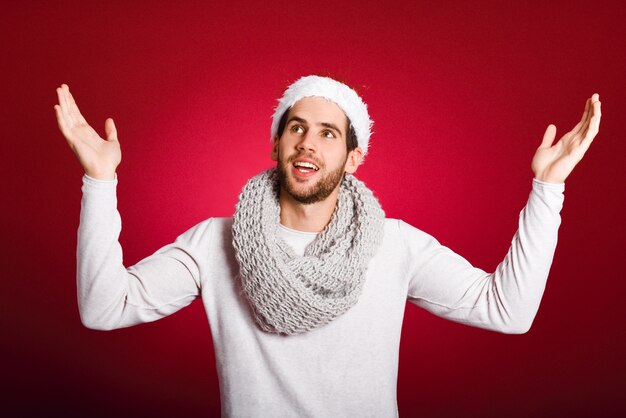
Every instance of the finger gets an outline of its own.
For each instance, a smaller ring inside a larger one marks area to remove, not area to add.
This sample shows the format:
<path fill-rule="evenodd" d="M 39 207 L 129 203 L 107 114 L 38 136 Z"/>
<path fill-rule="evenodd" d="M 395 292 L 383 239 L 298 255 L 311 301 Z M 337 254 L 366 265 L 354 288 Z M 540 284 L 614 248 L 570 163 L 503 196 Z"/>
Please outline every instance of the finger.
<path fill-rule="evenodd" d="M 63 113 L 63 111 L 60 105 L 55 105 L 54 108 L 56 113 L 57 121 L 59 128 L 61 132 L 72 149 L 74 149 L 73 142 L 71 138 L 71 133 L 69 128 L 67 124 L 67 121 Z"/>
<path fill-rule="evenodd" d="M 65 86 L 67 90 L 68 103 L 71 105 L 75 105 L 76 103 L 70 90 L 68 85 L 65 85 Z"/>
<path fill-rule="evenodd" d="M 83 116 L 74 100 L 72 95 L 70 93 L 70 98 L 71 104 L 70 113 L 72 117 L 76 122 L 81 123 L 86 123 L 86 120 Z"/>
<path fill-rule="evenodd" d="M 58 123 L 59 123 L 59 127 L 66 136 L 69 130 L 69 124 L 71 123 L 71 119 L 68 113 L 67 105 L 64 88 L 60 87 L 56 89 L 59 102 L 59 104 L 55 105 L 55 109 Z"/>
<path fill-rule="evenodd" d="M 594 115 L 591 119 L 588 130 L 585 133 L 585 135 L 581 141 L 581 145 L 585 147 L 589 146 L 599 131 L 599 127 L 601 119 L 601 104 L 599 101 L 595 101 L 593 111 Z"/>
<path fill-rule="evenodd" d="M 71 119 L 72 123 L 87 123 L 75 101 L 73 96 L 69 89 L 69 87 L 67 84 L 63 84 L 64 92 L 66 100 L 68 117 Z"/>
<path fill-rule="evenodd" d="M 593 117 L 590 125 L 590 129 L 586 132 L 584 137 L 580 140 L 579 144 L 580 148 L 584 154 L 587 150 L 595 138 L 597 132 L 596 128 L 591 126 L 597 125 L 596 124 L 597 118 Z"/>
<path fill-rule="evenodd" d="M 66 117 L 69 117 L 71 112 L 71 104 L 68 95 L 67 85 L 63 84 L 61 87 L 57 88 L 57 93 L 60 107 Z"/>
<path fill-rule="evenodd" d="M 70 106 L 71 108 L 71 103 L 69 99 L 69 86 L 66 84 L 62 84 L 61 87 L 63 94 L 64 104 L 66 108 L 69 112 Z"/>
<path fill-rule="evenodd" d="M 70 108 L 75 112 L 79 114 L 80 114 L 80 111 L 75 100 L 74 99 L 73 94 L 72 96 L 71 92 L 68 92 L 68 97 L 70 105 Z"/>
<path fill-rule="evenodd" d="M 54 107 L 56 115 L 58 125 L 63 134 L 65 134 L 66 130 L 66 125 L 63 114 L 63 111 L 60 105 L 55 105 Z"/>
<path fill-rule="evenodd" d="M 105 130 L 106 136 L 107 141 L 118 141 L 117 135 L 117 131 L 113 120 L 112 118 L 107 118 L 105 122 Z"/>
<path fill-rule="evenodd" d="M 573 128 L 571 132 L 574 133 L 578 132 L 581 128 L 587 118 L 587 116 L 589 113 L 591 101 L 591 99 L 587 99 L 582 117 L 578 124 Z"/>
<path fill-rule="evenodd" d="M 601 102 L 598 100 L 596 100 L 592 102 L 592 107 L 590 113 L 591 114 L 590 121 L 589 125 L 586 132 L 585 133 L 585 137 L 588 131 L 594 127 L 594 124 L 598 128 L 601 116 Z M 593 95 L 597 97 L 597 94 Z M 595 97 L 591 99 L 593 100 Z"/>
<path fill-rule="evenodd" d="M 63 96 L 63 91 L 61 87 L 57 87 L 55 91 L 56 91 L 58 103 L 61 107 L 62 106 L 64 101 Z"/>
<path fill-rule="evenodd" d="M 591 117 L 592 98 L 587 99 L 584 112 L 580 122 L 574 127 L 571 132 L 575 135 L 581 134 L 586 131 Z"/>
<path fill-rule="evenodd" d="M 542 142 L 540 147 L 544 148 L 548 148 L 552 146 L 553 143 L 556 136 L 556 126 L 552 124 L 550 124 L 547 128 L 544 134 Z"/>
<path fill-rule="evenodd" d="M 67 103 L 65 95 L 65 91 L 62 86 L 56 89 L 57 96 L 59 105 L 61 109 L 62 112 L 65 113 L 67 112 Z"/>
<path fill-rule="evenodd" d="M 67 89 L 66 93 L 68 106 L 71 111 L 74 112 L 80 113 L 80 112 L 72 94 L 69 89 L 69 87 L 67 87 Z"/>
<path fill-rule="evenodd" d="M 601 103 L 599 99 L 599 96 L 596 92 L 592 97 L 593 115 L 601 116 Z"/>

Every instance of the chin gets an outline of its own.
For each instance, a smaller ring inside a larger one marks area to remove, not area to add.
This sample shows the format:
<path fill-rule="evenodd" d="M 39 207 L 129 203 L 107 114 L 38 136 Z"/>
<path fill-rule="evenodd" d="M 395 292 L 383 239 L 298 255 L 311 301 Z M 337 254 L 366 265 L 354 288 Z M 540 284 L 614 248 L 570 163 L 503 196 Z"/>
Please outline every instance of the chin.
<path fill-rule="evenodd" d="M 304 185 L 293 179 L 286 179 L 284 185 L 285 185 L 284 190 L 288 195 L 296 201 L 303 204 L 312 204 L 326 200 L 338 188 L 342 178 L 337 179 L 332 177 L 320 179 L 314 184 L 308 185 Z"/>
<path fill-rule="evenodd" d="M 344 167 L 338 167 L 335 171 L 327 172 L 322 168 L 317 172 L 316 179 L 314 184 L 310 184 L 310 180 L 302 184 L 290 171 L 291 165 L 278 162 L 277 167 L 281 189 L 289 195 L 294 200 L 302 204 L 313 204 L 327 199 L 339 186 L 344 176 Z"/>

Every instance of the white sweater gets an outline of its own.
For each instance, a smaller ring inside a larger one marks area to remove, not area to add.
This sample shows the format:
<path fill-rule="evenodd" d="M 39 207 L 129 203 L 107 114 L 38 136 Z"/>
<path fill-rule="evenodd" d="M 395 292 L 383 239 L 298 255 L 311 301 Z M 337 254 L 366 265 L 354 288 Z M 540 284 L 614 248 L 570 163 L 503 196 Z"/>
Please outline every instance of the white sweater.
<path fill-rule="evenodd" d="M 519 227 L 505 258 L 491 274 L 473 267 L 464 259 L 439 243 L 431 236 L 399 220 L 386 219 L 382 245 L 370 263 L 362 293 L 357 304 L 329 324 L 299 335 L 281 336 L 262 332 L 255 323 L 237 280 L 238 268 L 231 242 L 232 218 L 213 218 L 205 220 L 179 236 L 176 240 L 133 266 L 125 269 L 122 260 L 122 249 L 118 241 L 121 225 L 116 196 L 117 180 L 99 181 L 84 175 L 83 179 L 80 224 L 78 232 L 78 299 L 81 318 L 85 326 L 95 329 L 108 330 L 156 320 L 173 313 L 201 297 L 208 317 L 216 354 L 223 417 L 397 417 L 396 387 L 401 326 L 407 300 L 439 316 L 470 325 L 507 333 L 522 333 L 528 330 L 538 309 L 555 249 L 562 205 L 564 185 L 547 184 L 534 180 L 528 203 L 519 216 Z M 295 231 L 282 227 L 281 237 L 301 255 L 316 234 Z"/>

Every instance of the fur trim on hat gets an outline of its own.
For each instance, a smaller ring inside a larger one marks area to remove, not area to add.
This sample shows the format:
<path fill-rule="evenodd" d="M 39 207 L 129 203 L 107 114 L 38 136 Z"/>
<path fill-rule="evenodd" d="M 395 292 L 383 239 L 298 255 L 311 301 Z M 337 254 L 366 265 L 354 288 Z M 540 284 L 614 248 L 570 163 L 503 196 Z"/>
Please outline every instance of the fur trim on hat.
<path fill-rule="evenodd" d="M 279 101 L 274 113 L 271 130 L 272 141 L 277 133 L 280 120 L 283 114 L 295 104 L 299 100 L 306 97 L 323 97 L 337 104 L 344 112 L 350 121 L 355 131 L 357 139 L 358 145 L 362 150 L 364 155 L 367 154 L 369 140 L 373 123 L 370 118 L 367 110 L 367 106 L 354 90 L 342 83 L 328 77 L 312 76 L 306 76 L 301 78 L 288 87 L 283 96 Z"/>

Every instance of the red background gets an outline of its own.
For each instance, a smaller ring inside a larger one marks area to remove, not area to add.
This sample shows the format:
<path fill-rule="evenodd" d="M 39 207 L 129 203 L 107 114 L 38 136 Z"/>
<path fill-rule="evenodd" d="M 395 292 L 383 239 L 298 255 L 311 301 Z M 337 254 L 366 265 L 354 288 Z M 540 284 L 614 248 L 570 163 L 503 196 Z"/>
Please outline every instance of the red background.
<path fill-rule="evenodd" d="M 358 174 L 376 193 L 389 217 L 398 217 L 426 231 L 480 267 L 491 271 L 504 256 L 531 186 L 530 161 L 548 123 L 556 123 L 559 137 L 579 120 L 586 97 L 598 91 L 604 106 L 600 132 L 588 154 L 567 181 L 560 240 L 544 299 L 530 333 L 519 336 L 502 335 L 447 322 L 408 304 L 402 338 L 398 397 L 400 416 L 616 416 L 624 412 L 625 363 L 624 318 L 624 129 L 626 50 L 626 7 L 620 2 L 383 2 L 274 2 L 271 7 L 236 1 L 220 4 L 205 2 L 102 2 L 57 2 L 4 2 L 0 16 L 0 49 L 2 60 L 2 274 L 2 408 L 11 415 L 118 416 L 219 415 L 219 392 L 209 328 L 200 301 L 160 322 L 109 332 L 91 331 L 80 325 L 75 295 L 75 255 L 82 169 L 57 129 L 53 110 L 56 86 L 68 82 L 86 118 L 102 133 L 104 118 L 115 117 L 123 154 L 118 187 L 125 265 L 132 265 L 207 217 L 232 215 L 238 193 L 247 179 L 270 165 L 269 120 L 277 100 L 288 83 L 310 73 L 332 74 L 353 84 L 366 100 L 375 123 L 370 154 Z"/>

